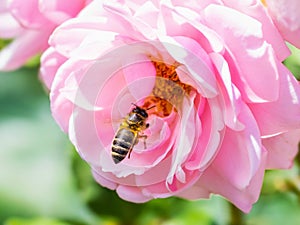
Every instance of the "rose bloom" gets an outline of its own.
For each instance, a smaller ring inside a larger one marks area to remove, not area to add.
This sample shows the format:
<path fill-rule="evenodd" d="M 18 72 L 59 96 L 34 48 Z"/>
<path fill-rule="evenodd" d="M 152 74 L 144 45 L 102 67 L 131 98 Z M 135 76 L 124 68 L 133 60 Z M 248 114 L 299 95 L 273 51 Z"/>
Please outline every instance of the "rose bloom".
<path fill-rule="evenodd" d="M 50 47 L 42 57 L 41 76 L 50 90 L 51 109 L 54 117 L 59 125 L 69 136 L 82 158 L 89 163 L 96 181 L 103 186 L 116 191 L 120 197 L 126 200 L 140 203 L 156 198 L 177 196 L 188 199 L 208 198 L 212 193 L 221 195 L 245 212 L 249 212 L 253 204 L 258 199 L 266 169 L 289 168 L 297 151 L 300 132 L 300 91 L 299 84 L 288 70 L 281 63 L 290 53 L 262 3 L 258 1 L 201 1 L 118 1 L 110 2 L 94 1 L 82 11 L 78 17 L 67 21 L 57 28 L 50 39 Z M 112 142 L 122 120 L 134 108 L 133 104 L 146 108 L 149 116 L 146 121 L 150 126 L 139 135 L 147 135 L 146 141 L 139 137 L 139 142 L 134 146 L 130 156 L 116 165 L 111 154 Z"/>
<path fill-rule="evenodd" d="M 286 40 L 294 45 L 299 48 L 300 48 L 300 13 L 299 15 L 300 7 L 300 1 L 296 0 L 266 0 L 264 1 L 263 1 L 267 8 L 275 24 L 281 33 L 285 40 Z"/>
<path fill-rule="evenodd" d="M 54 28 L 66 20 L 77 15 L 78 13 L 90 0 L 69 0 L 65 1 L 51 0 L 2 0 L 0 4 L 0 38 L 7 39 L 14 39 L 11 43 L 1 50 L 0 55 L 0 70 L 11 70 L 16 69 L 24 64 L 29 59 L 35 55 L 42 52 L 49 47 L 48 43 L 48 39 Z"/>

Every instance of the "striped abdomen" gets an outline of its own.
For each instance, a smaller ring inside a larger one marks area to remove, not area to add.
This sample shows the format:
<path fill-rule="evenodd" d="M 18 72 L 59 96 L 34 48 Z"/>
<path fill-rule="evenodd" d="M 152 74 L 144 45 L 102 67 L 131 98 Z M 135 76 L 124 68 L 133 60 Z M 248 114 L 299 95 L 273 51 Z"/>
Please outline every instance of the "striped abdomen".
<path fill-rule="evenodd" d="M 112 153 L 111 151 L 112 157 L 113 159 L 116 164 L 120 162 L 126 157 L 129 152 L 129 155 L 133 147 L 136 143 L 137 133 L 136 133 L 131 130 L 124 128 L 120 128 L 117 133 L 113 141 L 112 146 Z"/>

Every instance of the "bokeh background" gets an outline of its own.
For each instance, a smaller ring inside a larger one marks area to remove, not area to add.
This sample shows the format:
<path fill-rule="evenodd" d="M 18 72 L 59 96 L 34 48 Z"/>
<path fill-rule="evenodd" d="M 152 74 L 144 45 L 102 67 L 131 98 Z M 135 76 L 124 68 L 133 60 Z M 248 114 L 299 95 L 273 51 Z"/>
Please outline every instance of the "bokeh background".
<path fill-rule="evenodd" d="M 88 165 L 80 159 L 67 137 L 58 127 L 51 116 L 47 91 L 43 87 L 38 77 L 38 57 L 29 62 L 25 67 L 13 72 L 0 72 L 0 224 L 7 225 L 184 225 L 188 224 L 215 225 L 295 225 L 300 224 L 300 155 L 296 157 L 294 165 L 290 170 L 266 171 L 261 197 L 249 214 L 244 214 L 220 196 L 212 196 L 210 200 L 188 201 L 177 198 L 159 199 L 142 204 L 135 204 L 124 201 L 118 197 L 116 193 L 100 186 L 93 180 Z M 284 63 L 300 81 L 300 51 L 290 45 L 293 54 Z"/>

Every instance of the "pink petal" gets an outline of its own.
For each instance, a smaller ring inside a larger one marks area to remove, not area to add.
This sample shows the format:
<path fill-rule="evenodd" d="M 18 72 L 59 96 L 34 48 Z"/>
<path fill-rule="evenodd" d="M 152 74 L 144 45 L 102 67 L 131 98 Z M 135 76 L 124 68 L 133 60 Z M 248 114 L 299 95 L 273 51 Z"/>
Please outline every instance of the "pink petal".
<path fill-rule="evenodd" d="M 85 5 L 86 4 L 86 0 L 77 0 L 67 1 L 51 0 L 53 1 L 41 0 L 43 1 L 39 1 L 39 9 L 43 15 L 53 22 L 57 24 L 61 24 L 63 22 L 68 19 L 76 16 Z"/>
<path fill-rule="evenodd" d="M 152 62 L 147 53 L 147 47 L 142 42 L 140 47 L 138 42 L 137 44 L 125 46 L 117 50 L 118 54 L 121 58 L 123 71 L 128 87 L 132 95 L 137 99 L 141 99 L 147 97 L 151 93 L 155 83 L 156 71 L 154 66 Z"/>
<path fill-rule="evenodd" d="M 55 77 L 56 73 L 59 68 L 66 60 L 66 58 L 58 53 L 51 47 L 45 51 L 41 57 L 40 77 L 45 84 L 50 91 L 52 83 Z"/>
<path fill-rule="evenodd" d="M 68 133 L 71 141 L 82 158 L 89 163 L 94 166 L 99 166 L 100 162 L 100 153 L 105 147 L 101 140 L 98 136 L 97 131 L 95 124 L 94 112 L 83 109 L 79 107 L 72 106 L 71 116 L 69 120 L 69 128 Z"/>
<path fill-rule="evenodd" d="M 173 179 L 172 183 L 167 183 L 167 181 L 163 181 L 155 183 L 151 185 L 145 186 L 143 189 L 143 193 L 148 196 L 152 196 L 152 198 L 164 198 L 172 196 L 178 195 L 182 192 L 190 188 L 199 178 L 201 174 L 201 172 L 197 170 L 195 170 L 191 171 L 184 168 L 182 168 L 183 172 L 186 176 L 185 177 L 185 181 L 187 182 L 182 182 L 178 179 L 178 175 L 176 175 Z"/>
<path fill-rule="evenodd" d="M 69 60 L 62 64 L 56 74 L 51 86 L 50 99 L 52 114 L 56 121 L 60 126 L 63 131 L 67 132 L 69 128 L 69 121 L 72 114 L 75 100 L 73 96 L 76 94 L 66 92 L 61 94 L 61 88 L 66 88 L 65 83 L 69 76 L 76 76 L 76 75 L 80 78 L 87 68 L 87 62 L 77 62 L 79 61 L 74 62 Z"/>
<path fill-rule="evenodd" d="M 280 74 L 279 81 L 280 85 L 279 92 L 279 96 L 276 101 L 259 104 L 248 104 L 255 117 L 260 129 L 262 135 L 272 135 L 290 130 L 297 129 L 300 127 L 300 88 L 299 83 L 290 72 L 287 68 L 280 63 L 276 66 L 278 66 Z"/>
<path fill-rule="evenodd" d="M 193 10 L 186 8 L 178 7 L 174 7 L 166 1 L 161 4 L 161 21 L 159 21 L 158 26 L 159 31 L 165 36 L 175 37 L 179 36 L 179 37 L 183 36 L 191 39 L 195 41 L 207 52 L 220 52 L 224 51 L 223 41 L 220 38 L 216 33 L 216 32 L 203 25 L 203 23 L 199 22 L 201 18 L 199 13 Z M 187 4 L 187 5 L 191 6 L 195 3 L 193 1 Z M 197 2 L 196 5 L 198 6 L 203 3 Z M 195 5 L 194 9 L 197 7 Z"/>
<path fill-rule="evenodd" d="M 209 166 L 218 153 L 218 149 L 219 149 L 223 139 L 225 130 L 225 127 L 223 122 L 222 107 L 217 97 L 207 100 L 204 106 L 204 110 L 202 114 L 199 114 L 201 121 L 201 131 L 197 144 L 194 148 L 193 152 L 191 153 L 188 161 L 185 165 L 186 168 L 190 170 L 198 170 L 202 171 Z"/>
<path fill-rule="evenodd" d="M 173 131 L 173 135 L 176 135 L 176 140 L 172 154 L 172 162 L 167 181 L 170 185 L 173 181 L 173 178 L 179 174 L 177 173 L 182 173 L 182 178 L 178 177 L 176 178 L 183 183 L 186 183 L 184 171 L 182 169 L 183 166 L 194 147 L 198 139 L 199 134 L 201 131 L 201 127 L 198 115 L 196 110 L 193 105 L 194 99 L 190 98 L 191 99 L 184 99 L 183 104 L 183 108 L 181 112 L 179 112 L 180 116 L 180 123 Z"/>
<path fill-rule="evenodd" d="M 0 13 L 5 12 L 8 10 L 8 6 L 9 2 L 7 1 L 1 1 L 0 4 Z"/>
<path fill-rule="evenodd" d="M 245 125 L 245 129 L 241 131 L 234 131 L 228 128 L 226 131 L 222 144 L 221 148 L 219 152 L 213 162 L 213 166 L 216 171 L 217 169 L 224 179 L 228 180 L 231 184 L 239 189 L 242 189 L 248 186 L 254 175 L 257 171 L 261 164 L 262 158 L 262 149 L 259 130 L 256 126 L 255 120 L 251 114 L 250 110 L 245 105 L 240 112 L 239 118 L 244 125 Z"/>
<path fill-rule="evenodd" d="M 130 24 L 131 27 L 132 25 L 133 30 L 138 31 L 135 39 L 139 39 L 143 40 L 144 38 L 145 36 L 146 40 L 152 40 L 156 38 L 156 32 L 149 24 L 145 22 L 144 18 L 139 18 L 132 15 L 132 11 L 129 9 L 127 4 L 122 4 L 114 2 L 115 3 L 110 4 L 109 2 L 105 2 L 104 4 L 104 8 L 105 8 L 110 17 L 114 18 L 119 21 L 123 21 L 121 22 Z M 157 11 L 153 6 L 152 4 L 148 3 L 146 6 L 154 8 L 154 12 Z M 157 17 L 157 12 L 155 13 L 156 17 L 152 17 L 152 20 Z M 140 35 L 141 33 L 143 37 Z"/>
<path fill-rule="evenodd" d="M 251 209 L 253 204 L 258 200 L 260 193 L 264 175 L 266 152 L 262 152 L 261 161 L 258 169 L 251 179 L 248 185 L 243 188 L 239 188 L 233 185 L 227 178 L 223 176 L 223 172 L 218 168 L 218 164 L 213 164 L 206 170 L 204 172 L 197 183 L 193 186 L 191 190 L 184 195 L 184 197 L 190 197 L 191 200 L 197 198 L 197 194 L 199 194 L 198 198 L 201 197 L 208 197 L 208 193 L 212 193 L 222 195 L 247 214 Z M 235 172 L 239 171 L 241 167 L 236 167 Z M 231 159 L 227 162 L 228 166 L 232 161 Z"/>
<path fill-rule="evenodd" d="M 141 2 L 137 2 L 140 7 L 135 10 L 134 11 L 134 18 L 138 18 L 137 19 L 145 24 L 147 24 L 154 28 L 157 26 L 157 20 L 159 11 L 157 7 L 153 1 L 145 1 L 142 5 Z"/>
<path fill-rule="evenodd" d="M 241 102 L 240 95 L 239 91 L 237 89 L 232 82 L 228 63 L 226 61 L 222 56 L 222 55 L 215 53 L 211 53 L 210 56 L 218 72 L 218 74 L 217 78 L 219 81 L 220 90 L 224 103 L 224 116 L 225 124 L 229 127 L 234 130 L 240 130 L 244 128 L 243 124 L 238 120 L 238 115 L 240 111 L 240 106 L 239 102 Z"/>
<path fill-rule="evenodd" d="M 57 106 L 60 106 L 54 102 L 60 98 L 65 102 L 74 103 L 74 109 L 68 109 L 67 117 L 72 113 L 72 119 L 69 130 L 70 138 L 77 149 L 85 160 L 97 166 L 100 162 L 99 158 L 102 151 L 110 152 L 110 149 L 113 138 L 114 132 L 112 128 L 112 124 L 111 117 L 120 119 L 130 111 L 131 103 L 137 101 L 134 97 L 130 97 L 134 100 L 128 101 L 128 99 L 131 95 L 130 90 L 127 86 L 124 76 L 120 61 L 115 57 L 111 59 L 107 55 L 102 58 L 94 62 L 85 69 L 81 64 L 75 65 L 65 63 L 59 73 L 64 81 L 55 80 L 54 83 L 63 84 L 58 86 L 53 85 L 52 90 L 56 90 L 53 94 L 52 102 Z M 54 110 L 56 116 L 60 116 L 64 115 L 58 107 Z M 121 103 L 127 102 L 127 107 L 120 109 L 118 105 Z M 81 130 L 88 131 L 84 134 Z M 110 156 L 109 162 L 113 163 Z M 149 82 L 143 85 L 147 87 Z M 146 74 L 141 74 L 141 78 Z M 118 109 L 126 110 L 122 112 Z M 135 66 L 138 64 L 134 64 L 130 66 Z M 127 96 L 126 100 L 122 99 Z M 101 76 L 98 75 L 100 71 Z M 59 94 L 56 94 L 57 90 Z"/>
<path fill-rule="evenodd" d="M 49 33 L 48 31 L 41 32 L 39 31 L 26 31 L 3 49 L 1 50 L 0 55 L 0 70 L 12 70 L 17 68 L 24 64 L 28 60 L 35 55 L 47 48 L 47 41 Z"/>
<path fill-rule="evenodd" d="M 283 36 L 285 40 L 289 41 L 290 42 L 297 47 L 300 48 L 300 16 L 299 12 L 300 8 L 300 2 L 297 0 L 266 0 L 267 8 L 271 15 L 276 25 Z"/>
<path fill-rule="evenodd" d="M 143 37 L 128 19 L 130 13 L 120 7 L 114 8 L 116 6 L 106 4 L 104 8 L 101 2 L 94 1 L 87 6 L 77 18 L 69 20 L 64 23 L 55 31 L 50 39 L 50 45 L 56 48 L 57 51 L 66 56 L 72 55 L 75 50 L 80 51 L 75 55 L 79 57 L 84 57 L 87 59 L 94 59 L 98 56 L 102 55 L 106 50 L 112 50 L 111 47 L 118 47 L 117 42 L 115 42 L 113 46 L 112 43 L 116 38 L 117 35 L 123 35 L 129 38 L 138 39 L 143 39 Z"/>
<path fill-rule="evenodd" d="M 16 37 L 20 35 L 24 32 L 24 30 L 15 18 L 8 12 L 2 12 L 4 13 L 0 13 L 0 19 L 1 23 L 0 30 L 0 37 L 6 39 L 12 38 Z"/>
<path fill-rule="evenodd" d="M 81 58 L 91 60 L 95 59 L 100 56 L 104 54 L 108 50 L 112 51 L 117 46 L 113 45 L 113 42 L 117 33 L 113 30 L 124 29 L 119 26 L 111 23 L 115 23 L 115 21 L 111 22 L 104 17 L 91 17 L 87 18 L 76 18 L 68 20 L 56 29 L 50 38 L 50 45 L 54 47 L 59 53 L 67 57 L 73 56 L 74 55 Z"/>
<path fill-rule="evenodd" d="M 225 5 L 230 7 L 259 21 L 262 23 L 262 27 L 263 35 L 267 42 L 271 44 L 273 49 L 279 60 L 282 61 L 291 54 L 283 39 L 281 34 L 278 32 L 266 10 L 261 3 L 263 1 L 255 0 L 242 1 L 230 0 L 224 0 Z M 283 8 L 286 8 L 286 5 L 290 6 L 290 3 L 285 3 Z M 273 2 L 278 2 L 277 0 Z"/>
<path fill-rule="evenodd" d="M 39 6 L 39 0 L 30 0 L 24 1 L 16 0 L 12 0 L 9 5 L 9 7 L 14 16 L 24 27 L 29 28 L 37 28 L 42 29 L 46 22 L 50 23 L 49 22 L 40 11 Z"/>
<path fill-rule="evenodd" d="M 122 185 L 118 186 L 116 190 L 120 198 L 124 199 L 125 200 L 137 203 L 143 203 L 148 201 L 152 199 L 152 197 L 146 196 L 142 193 L 142 191 L 140 187 L 128 186 L 124 186 Z"/>
<path fill-rule="evenodd" d="M 217 94 L 215 77 L 212 71 L 212 65 L 205 51 L 201 47 L 198 43 L 191 39 L 186 37 L 161 37 L 162 44 L 163 44 L 173 58 L 178 62 L 184 65 L 190 75 L 191 79 L 196 83 L 196 87 L 201 95 L 205 97 L 213 97 Z"/>
<path fill-rule="evenodd" d="M 274 100 L 278 97 L 277 95 L 279 86 L 278 81 L 278 70 L 275 63 L 277 60 L 274 55 L 271 46 L 265 42 L 263 34 L 262 26 L 260 22 L 246 15 L 232 9 L 223 6 L 211 5 L 205 9 L 205 15 L 206 23 L 220 35 L 223 37 L 228 49 L 232 55 L 229 59 L 226 55 L 226 60 L 228 61 L 230 66 L 234 65 L 237 67 L 238 73 L 233 73 L 233 81 L 238 88 L 245 99 L 252 102 L 262 102 Z"/>
<path fill-rule="evenodd" d="M 108 180 L 99 174 L 94 170 L 92 170 L 92 173 L 95 180 L 102 186 L 108 188 L 112 190 L 115 190 L 117 188 L 117 184 L 109 180 Z"/>
<path fill-rule="evenodd" d="M 300 131 L 299 129 L 297 130 L 293 130 L 273 136 L 269 137 L 263 138 L 262 142 L 268 152 L 267 163 L 267 168 L 274 169 L 285 169 L 289 168 L 293 165 L 293 161 L 299 149 L 300 135 Z"/>

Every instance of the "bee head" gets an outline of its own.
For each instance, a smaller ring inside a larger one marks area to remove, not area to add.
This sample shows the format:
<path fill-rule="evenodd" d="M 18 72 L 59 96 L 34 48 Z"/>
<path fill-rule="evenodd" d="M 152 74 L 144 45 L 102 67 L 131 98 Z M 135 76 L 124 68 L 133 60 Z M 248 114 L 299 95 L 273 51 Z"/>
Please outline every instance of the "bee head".
<path fill-rule="evenodd" d="M 132 111 L 133 112 L 138 114 L 145 118 L 148 118 L 148 114 L 145 109 L 142 108 L 137 106 L 136 104 L 135 107 Z"/>

